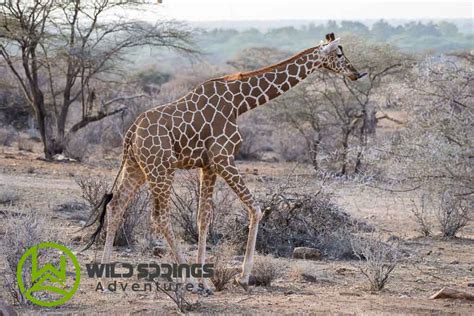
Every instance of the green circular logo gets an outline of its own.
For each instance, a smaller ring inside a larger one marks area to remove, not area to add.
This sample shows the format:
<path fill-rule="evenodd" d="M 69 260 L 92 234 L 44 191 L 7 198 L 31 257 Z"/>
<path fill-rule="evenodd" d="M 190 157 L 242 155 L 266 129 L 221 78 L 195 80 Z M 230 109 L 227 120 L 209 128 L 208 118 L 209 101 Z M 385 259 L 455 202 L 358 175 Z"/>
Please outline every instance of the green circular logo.
<path fill-rule="evenodd" d="M 52 307 L 64 304 L 71 298 L 77 290 L 80 282 L 80 266 L 75 256 L 68 248 L 63 245 L 50 242 L 43 242 L 28 249 L 21 258 L 18 264 L 16 276 L 20 292 L 30 301 L 35 304 L 46 307 Z M 43 265 L 40 267 L 37 259 L 41 257 L 40 250 L 47 251 L 53 251 L 59 254 L 59 270 L 52 262 L 42 262 Z M 32 294 L 36 292 L 52 294 L 56 298 L 42 300 Z M 68 270 L 71 271 L 74 269 L 74 282 L 68 282 Z M 31 257 L 31 271 L 24 271 L 28 268 L 25 265 Z M 29 284 L 24 284 L 27 279 Z M 68 283 L 74 283 L 69 286 Z"/>

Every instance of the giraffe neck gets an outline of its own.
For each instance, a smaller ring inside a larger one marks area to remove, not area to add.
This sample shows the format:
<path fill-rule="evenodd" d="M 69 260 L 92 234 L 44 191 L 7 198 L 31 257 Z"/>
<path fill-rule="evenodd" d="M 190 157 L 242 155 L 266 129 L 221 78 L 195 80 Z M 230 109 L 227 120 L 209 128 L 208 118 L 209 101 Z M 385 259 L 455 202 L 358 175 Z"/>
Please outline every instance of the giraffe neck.
<path fill-rule="evenodd" d="M 296 85 L 321 66 L 321 61 L 319 47 L 313 47 L 302 52 L 276 65 L 265 68 L 264 69 L 246 73 L 239 73 L 235 75 L 231 75 L 227 77 L 229 90 L 233 92 L 237 90 L 239 93 L 234 98 L 233 103 L 236 108 L 237 115 L 240 115 L 281 95 Z"/>

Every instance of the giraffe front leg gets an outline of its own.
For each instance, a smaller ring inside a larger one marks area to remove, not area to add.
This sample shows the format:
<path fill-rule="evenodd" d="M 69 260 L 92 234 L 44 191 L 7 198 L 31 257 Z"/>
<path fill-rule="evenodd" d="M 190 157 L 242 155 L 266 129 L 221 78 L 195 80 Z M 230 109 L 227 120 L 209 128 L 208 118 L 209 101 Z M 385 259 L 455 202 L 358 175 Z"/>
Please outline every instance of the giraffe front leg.
<path fill-rule="evenodd" d="M 210 168 L 204 168 L 199 172 L 201 173 L 200 182 L 200 194 L 197 219 L 198 221 L 198 230 L 199 236 L 198 245 L 197 264 L 204 265 L 206 257 L 206 242 L 210 220 L 212 215 L 212 196 L 216 179 L 216 174 Z M 210 295 L 213 294 L 210 288 L 208 280 L 202 277 L 201 281 L 204 286 L 204 294 Z"/>
<path fill-rule="evenodd" d="M 249 190 L 245 184 L 243 179 L 234 163 L 234 159 L 232 157 L 220 162 L 216 167 L 218 173 L 228 184 L 238 196 L 244 205 L 247 207 L 249 216 L 249 231 L 244 261 L 243 264 L 241 277 L 237 281 L 246 291 L 248 289 L 249 278 L 253 267 L 255 248 L 259 222 L 262 216 L 261 210 L 258 204 L 257 204 Z"/>

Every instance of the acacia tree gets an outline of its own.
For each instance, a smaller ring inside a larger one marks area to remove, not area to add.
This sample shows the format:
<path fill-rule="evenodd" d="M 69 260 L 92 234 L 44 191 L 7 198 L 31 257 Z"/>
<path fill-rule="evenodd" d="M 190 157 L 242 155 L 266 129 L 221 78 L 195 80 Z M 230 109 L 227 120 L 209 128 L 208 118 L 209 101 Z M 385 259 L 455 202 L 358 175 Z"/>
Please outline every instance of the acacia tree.
<path fill-rule="evenodd" d="M 124 56 L 130 49 L 144 46 L 163 47 L 191 53 L 195 52 L 191 44 L 191 32 L 185 25 L 175 22 L 163 21 L 153 24 L 121 18 L 116 14 L 122 10 L 140 10 L 142 1 L 130 0 L 111 1 L 107 0 L 82 1 L 78 0 L 63 1 L 59 0 L 5 0 L 0 7 L 0 53 L 33 110 L 44 147 L 45 158 L 50 159 L 56 154 L 64 152 L 69 137 L 91 123 L 121 112 L 125 109 L 112 106 L 118 101 L 138 96 L 115 96 L 109 100 L 99 100 L 95 84 L 117 73 L 124 64 Z M 68 117 L 71 107 L 81 107 L 81 118 L 74 122 L 69 122 Z"/>
<path fill-rule="evenodd" d="M 324 71 L 319 72 L 305 84 L 299 86 L 285 97 L 277 100 L 282 106 L 276 108 L 277 114 L 304 137 L 309 155 L 315 169 L 319 169 L 318 154 L 323 146 L 327 147 L 326 152 L 335 149 L 335 156 L 340 165 L 338 173 L 342 175 L 350 173 L 350 159 L 354 161 L 352 168 L 354 172 L 361 172 L 364 152 L 367 146 L 368 135 L 375 133 L 376 119 L 391 119 L 386 115 L 377 115 L 383 97 L 381 92 L 384 81 L 391 80 L 403 72 L 405 64 L 410 63 L 410 57 L 402 54 L 389 45 L 382 45 L 348 37 L 344 39 L 344 53 L 359 70 L 369 74 L 363 79 L 353 82 L 344 77 Z"/>
<path fill-rule="evenodd" d="M 469 198 L 472 203 L 474 195 L 474 144 L 474 100 L 473 96 L 474 70 L 474 60 L 468 53 L 451 56 L 444 56 L 427 58 L 414 67 L 411 72 L 410 81 L 406 82 L 405 93 L 402 100 L 403 110 L 407 113 L 408 121 L 399 136 L 392 143 L 388 143 L 383 150 L 389 159 L 387 175 L 390 179 L 397 179 L 400 183 L 416 188 L 420 187 L 431 193 L 437 193 L 449 190 L 456 196 Z"/>

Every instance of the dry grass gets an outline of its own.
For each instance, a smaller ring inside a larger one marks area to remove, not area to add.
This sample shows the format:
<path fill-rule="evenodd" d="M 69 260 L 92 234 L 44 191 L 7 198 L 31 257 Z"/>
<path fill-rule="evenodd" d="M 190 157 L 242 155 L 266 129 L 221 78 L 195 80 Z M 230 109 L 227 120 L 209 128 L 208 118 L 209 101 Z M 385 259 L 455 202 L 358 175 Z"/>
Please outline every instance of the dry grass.
<path fill-rule="evenodd" d="M 4 190 L 0 191 L 0 206 L 1 204 L 6 205 L 13 205 L 17 203 L 20 199 L 20 197 L 18 193 L 14 191 L 7 189 L 8 190 Z"/>
<path fill-rule="evenodd" d="M 442 194 L 436 215 L 438 220 L 441 232 L 443 237 L 455 237 L 463 228 L 467 226 L 473 214 L 474 201 L 454 195 L 453 192 L 445 191 Z"/>
<path fill-rule="evenodd" d="M 368 236 L 360 236 L 353 239 L 352 244 L 353 250 L 359 261 L 357 266 L 362 274 L 366 277 L 370 287 L 370 290 L 379 291 L 385 287 L 398 263 L 399 257 L 399 253 L 398 244 L 395 242 L 387 243 L 382 240 L 382 235 L 378 233 L 373 233 Z"/>
<path fill-rule="evenodd" d="M 432 235 L 433 227 L 431 220 L 431 213 L 428 205 L 427 204 L 427 198 L 425 194 L 421 196 L 419 206 L 413 201 L 413 207 L 411 211 L 414 217 L 418 227 L 418 231 L 420 232 L 422 236 L 428 236 Z"/>
<path fill-rule="evenodd" d="M 147 187 L 143 187 L 130 202 L 125 211 L 122 223 L 115 238 L 114 245 L 119 246 L 131 246 L 135 244 L 140 244 L 143 246 L 144 242 L 138 240 L 151 238 L 149 221 L 151 209 L 150 206 L 151 200 L 151 196 Z M 86 176 L 76 178 L 76 182 L 81 189 L 82 197 L 88 204 L 90 208 L 89 218 L 93 218 L 96 216 L 97 208 L 104 194 L 109 191 L 111 186 L 107 179 L 101 176 Z M 105 229 L 101 235 L 100 241 L 105 243 Z M 148 241 L 144 243 L 150 244 Z"/>
<path fill-rule="evenodd" d="M 5 233 L 2 238 L 2 242 L 4 249 L 4 256 L 6 260 L 6 266 L 2 274 L 4 280 L 3 285 L 4 289 L 10 296 L 14 303 L 17 303 L 22 305 L 31 304 L 23 295 L 19 289 L 17 279 L 17 273 L 18 262 L 26 250 L 39 243 L 46 241 L 58 241 L 57 232 L 48 225 L 50 219 L 37 211 L 32 209 L 25 209 L 24 213 L 6 213 L 3 215 L 2 224 L 5 230 Z M 31 277 L 28 271 L 31 271 L 31 267 L 22 269 L 23 282 L 26 288 L 31 287 Z M 41 260 L 48 262 L 53 262 L 51 254 L 47 253 L 42 253 Z"/>
<path fill-rule="evenodd" d="M 35 142 L 29 139 L 21 138 L 21 137 L 17 139 L 18 150 L 22 151 L 33 152 L 34 152 Z"/>
<path fill-rule="evenodd" d="M 227 286 L 239 272 L 239 268 L 232 267 L 231 262 L 232 258 L 236 253 L 236 247 L 229 243 L 221 243 L 216 246 L 214 250 L 214 254 L 210 260 L 208 261 L 214 264 L 214 274 L 211 280 L 214 285 L 216 291 L 220 291 L 224 290 Z"/>
<path fill-rule="evenodd" d="M 264 286 L 266 287 L 271 286 L 272 282 L 277 278 L 281 276 L 282 267 L 280 263 L 270 256 L 257 256 L 255 259 L 253 271 L 253 275 L 255 278 L 255 285 L 260 286 Z"/>

